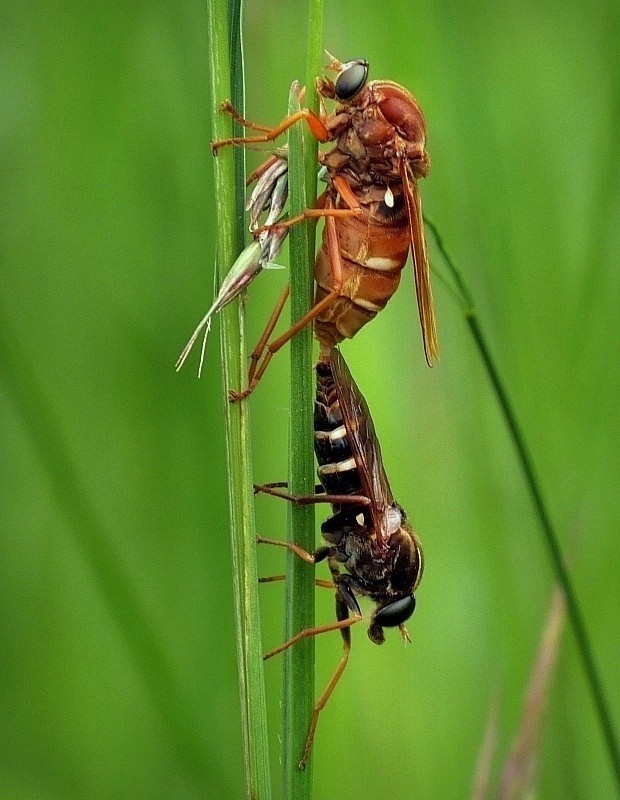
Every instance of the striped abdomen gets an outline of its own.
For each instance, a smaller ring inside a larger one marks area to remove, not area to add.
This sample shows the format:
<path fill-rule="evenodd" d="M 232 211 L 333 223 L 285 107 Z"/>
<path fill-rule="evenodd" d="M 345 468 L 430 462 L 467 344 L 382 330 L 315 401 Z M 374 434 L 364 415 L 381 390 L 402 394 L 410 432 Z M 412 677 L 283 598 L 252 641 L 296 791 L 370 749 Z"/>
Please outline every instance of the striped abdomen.
<path fill-rule="evenodd" d="M 335 220 L 343 273 L 343 284 L 341 295 L 315 320 L 315 334 L 322 347 L 333 347 L 344 339 L 352 337 L 385 306 L 398 287 L 402 270 L 406 262 L 410 243 L 410 236 L 407 215 L 402 195 L 396 195 L 393 208 L 387 207 L 384 202 L 375 202 L 364 207 L 367 212 L 364 217 L 339 218 Z M 319 301 L 333 289 L 332 272 L 324 228 L 323 241 L 315 262 L 315 280 L 317 285 L 315 302 Z"/>
<path fill-rule="evenodd" d="M 314 436 L 315 452 L 318 464 L 318 476 L 327 494 L 363 494 L 359 474 L 347 434 L 329 362 L 321 359 L 316 366 L 317 382 L 314 416 Z"/>
<path fill-rule="evenodd" d="M 314 412 L 314 444 L 318 467 L 317 474 L 326 494 L 364 495 L 360 476 L 346 430 L 329 362 L 321 359 L 316 366 L 317 384 Z M 334 515 L 325 521 L 321 526 L 322 534 L 327 540 L 337 544 L 345 533 L 360 529 L 359 513 L 365 514 L 366 509 L 363 505 L 347 504 L 342 506 L 333 504 Z"/>

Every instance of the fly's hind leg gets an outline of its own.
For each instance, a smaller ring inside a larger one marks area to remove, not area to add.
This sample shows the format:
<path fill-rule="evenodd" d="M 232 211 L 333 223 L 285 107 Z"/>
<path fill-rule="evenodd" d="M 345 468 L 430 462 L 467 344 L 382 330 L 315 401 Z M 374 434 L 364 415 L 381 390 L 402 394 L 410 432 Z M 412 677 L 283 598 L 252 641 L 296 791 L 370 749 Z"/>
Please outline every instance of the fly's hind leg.
<path fill-rule="evenodd" d="M 351 633 L 350 628 L 362 619 L 362 613 L 353 593 L 346 580 L 347 575 L 340 575 L 335 561 L 330 558 L 330 569 L 334 578 L 334 582 L 336 589 L 336 622 L 332 622 L 326 625 L 320 625 L 300 631 L 278 647 L 271 650 L 262 657 L 265 661 L 281 653 L 304 639 L 331 631 L 340 631 L 342 638 L 342 656 L 324 691 L 316 702 L 310 720 L 310 725 L 303 752 L 299 762 L 299 769 L 305 769 L 311 754 L 319 715 L 326 705 L 343 673 L 348 662 L 351 649 Z M 289 548 L 299 555 L 297 549 Z M 318 550 L 315 556 L 318 561 Z M 286 546 L 285 542 L 278 543 Z M 321 557 L 326 558 L 327 553 Z M 329 551 L 329 547 L 323 549 Z M 310 553 L 305 554 L 311 557 Z"/>
<path fill-rule="evenodd" d="M 303 752 L 298 765 L 301 770 L 305 769 L 311 753 L 319 715 L 327 703 L 347 665 L 351 646 L 350 628 L 363 618 L 348 575 L 341 574 L 336 559 L 331 556 L 332 548 L 325 546 L 318 548 L 314 553 L 310 553 L 293 543 L 261 537 L 257 537 L 257 542 L 275 545 L 286 548 L 308 563 L 315 564 L 327 558 L 334 583 L 315 580 L 316 586 L 335 587 L 336 621 L 328 624 L 303 629 L 281 645 L 265 654 L 263 658 L 267 660 L 291 647 L 304 639 L 335 630 L 340 630 L 343 642 L 343 654 L 325 689 L 316 702 L 311 715 L 310 724 Z M 264 581 L 281 580 L 286 576 L 274 576 Z"/>
<path fill-rule="evenodd" d="M 256 387 L 263 375 L 273 356 L 300 331 L 322 314 L 341 294 L 343 283 L 343 269 L 334 217 L 329 215 L 330 210 L 334 210 L 328 205 L 320 215 L 325 217 L 327 250 L 331 269 L 332 281 L 332 289 L 316 304 L 284 333 L 276 339 L 266 345 L 261 359 L 257 363 L 250 381 L 247 388 L 240 392 L 229 392 L 230 402 L 236 402 L 249 396 Z"/>
<path fill-rule="evenodd" d="M 330 568 L 336 587 L 336 615 L 338 622 L 333 625 L 339 625 L 343 641 L 343 654 L 336 668 L 325 689 L 316 702 L 311 717 L 311 721 L 302 756 L 299 763 L 299 769 L 305 769 L 311 753 L 319 715 L 327 703 L 341 677 L 348 662 L 351 646 L 351 640 L 350 627 L 362 618 L 360 607 L 347 580 L 347 575 L 340 575 L 336 562 L 330 558 Z"/>

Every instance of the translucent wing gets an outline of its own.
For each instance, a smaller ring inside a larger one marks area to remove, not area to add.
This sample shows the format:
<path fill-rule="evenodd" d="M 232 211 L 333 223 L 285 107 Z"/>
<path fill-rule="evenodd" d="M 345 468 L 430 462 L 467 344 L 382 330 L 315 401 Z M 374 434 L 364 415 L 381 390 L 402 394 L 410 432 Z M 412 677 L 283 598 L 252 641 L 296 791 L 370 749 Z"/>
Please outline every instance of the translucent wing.
<path fill-rule="evenodd" d="M 351 446 L 360 474 L 364 493 L 371 501 L 370 510 L 377 538 L 377 543 L 384 546 L 393 530 L 395 509 L 391 508 L 394 500 L 386 473 L 383 466 L 381 450 L 369 409 L 365 400 L 352 377 L 347 365 L 338 349 L 332 349 L 330 356 L 330 361 L 335 385 L 337 390 L 340 407 Z"/>
<path fill-rule="evenodd" d="M 421 202 L 416 180 L 411 175 L 405 158 L 400 161 L 400 170 L 409 223 L 417 301 L 425 353 L 427 362 L 431 367 L 437 360 L 439 355 L 436 330 L 436 325 L 430 275 L 430 268 L 427 256 L 423 225 Z"/>

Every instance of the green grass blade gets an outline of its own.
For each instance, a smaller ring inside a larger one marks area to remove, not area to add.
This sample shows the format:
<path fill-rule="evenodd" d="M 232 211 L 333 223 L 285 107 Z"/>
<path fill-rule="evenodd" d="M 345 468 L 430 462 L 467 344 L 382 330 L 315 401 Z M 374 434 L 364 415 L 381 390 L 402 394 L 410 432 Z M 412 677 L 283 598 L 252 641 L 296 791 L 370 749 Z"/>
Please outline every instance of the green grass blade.
<path fill-rule="evenodd" d="M 537 514 L 556 578 L 565 595 L 568 615 L 591 693 L 620 796 L 620 752 L 611 714 L 606 698 L 579 601 L 563 556 L 558 536 L 549 516 L 532 460 L 508 394 L 479 323 L 473 296 L 462 274 L 448 252 L 437 226 L 425 216 L 425 223 L 432 232 L 440 252 L 460 293 L 462 307 L 466 321 L 486 370 L 509 432 L 522 469 L 527 487 Z"/>
<path fill-rule="evenodd" d="M 282 751 L 284 796 L 299 799 L 312 796 L 312 770 L 299 771 L 298 765 L 303 748 L 312 710 L 314 690 L 314 640 L 310 637 L 285 652 L 283 699 L 283 736 Z M 313 424 L 312 329 L 310 325 L 291 340 L 290 448 L 289 484 L 294 494 L 311 494 L 314 490 L 314 468 L 312 444 Z M 299 631 L 314 625 L 314 576 L 312 568 L 292 554 L 288 554 L 286 577 L 286 619 L 285 638 L 289 638 Z M 294 322 L 309 309 L 312 298 L 312 267 L 309 258 L 309 226 L 305 223 L 292 227 L 290 237 L 291 285 L 291 318 Z M 291 215 L 307 207 L 302 126 L 296 125 L 291 129 L 289 137 L 289 168 Z M 289 534 L 292 541 L 312 553 L 315 546 L 314 506 L 289 506 Z M 299 84 L 293 83 L 288 112 L 293 113 L 299 106 L 298 94 Z"/>
<path fill-rule="evenodd" d="M 247 403 L 229 404 L 227 396 L 228 389 L 241 387 L 247 380 L 242 304 L 236 300 L 221 311 L 221 344 L 225 418 L 233 575 L 241 705 L 247 790 L 248 798 L 271 798 L 271 791 L 258 591 L 251 461 L 249 437 L 249 409 Z M 212 0 L 207 5 L 209 29 L 209 50 L 211 57 L 211 87 L 213 139 L 221 139 L 232 136 L 232 123 L 230 117 L 219 112 L 219 102 L 231 96 L 228 12 L 227 0 Z M 220 280 L 232 264 L 238 252 L 238 229 L 234 153 L 232 148 L 223 148 L 214 161 L 217 226 L 217 263 Z"/>
<path fill-rule="evenodd" d="M 283 768 L 283 796 L 292 800 L 304 800 L 312 796 L 312 761 L 303 772 L 297 768 L 305 742 L 314 702 L 314 639 L 307 639 L 286 652 L 284 665 L 282 758 Z M 313 493 L 315 480 L 312 442 L 313 421 L 312 329 L 310 325 L 291 341 L 290 449 L 289 482 L 292 492 L 298 494 Z M 292 215 L 316 204 L 316 171 L 318 144 L 305 125 L 295 125 L 289 133 L 290 210 Z M 311 307 L 313 296 L 313 271 L 315 248 L 315 224 L 305 222 L 291 229 L 290 240 L 291 283 L 291 321 L 296 321 Z M 289 553 L 287 560 L 286 607 L 286 638 L 314 624 L 314 573 L 302 561 Z M 323 1 L 312 0 L 309 7 L 308 47 L 306 85 L 306 104 L 316 111 L 318 102 L 314 81 L 321 69 L 323 16 Z M 313 506 L 299 507 L 291 506 L 289 513 L 289 534 L 291 539 L 311 553 L 315 547 L 315 515 Z M 292 86 L 288 112 L 293 113 L 299 106 L 296 89 Z"/>

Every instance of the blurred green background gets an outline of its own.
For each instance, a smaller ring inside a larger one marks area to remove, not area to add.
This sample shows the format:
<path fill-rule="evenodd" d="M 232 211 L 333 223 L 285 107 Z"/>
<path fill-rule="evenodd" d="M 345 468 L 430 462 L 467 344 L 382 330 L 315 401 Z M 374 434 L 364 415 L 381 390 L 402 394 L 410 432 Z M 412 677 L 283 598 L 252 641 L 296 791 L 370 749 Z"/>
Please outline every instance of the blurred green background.
<path fill-rule="evenodd" d="M 55 800 L 130 798 L 240 798 L 244 792 L 237 692 L 217 324 L 209 341 L 204 379 L 196 380 L 196 358 L 177 376 L 174 360 L 211 299 L 215 229 L 204 3 L 3 2 L 0 13 L 0 191 L 2 459 L 0 591 L 0 795 L 4 798 Z M 618 403 L 620 259 L 620 90 L 618 5 L 609 3 L 373 2 L 326 2 L 325 46 L 340 57 L 368 57 L 373 77 L 393 78 L 413 91 L 427 114 L 432 172 L 422 187 L 424 208 L 438 225 L 477 297 L 480 317 L 522 423 L 554 522 L 562 535 L 615 718 L 619 717 Z M 350 666 L 319 724 L 315 763 L 316 798 L 466 798 L 492 694 L 502 690 L 500 758 L 511 739 L 554 582 L 538 526 L 497 407 L 459 310 L 435 280 L 442 359 L 432 372 L 424 366 L 409 268 L 400 291 L 384 313 L 345 348 L 347 360 L 373 411 L 395 495 L 408 511 L 424 544 L 427 566 L 406 651 L 395 634 L 379 649 L 356 628 Z M 566 635 L 553 687 L 540 755 L 540 798 L 612 798 L 609 765 L 572 639 Z M 250 2 L 246 12 L 247 115 L 274 122 L 284 114 L 290 80 L 304 75 L 306 6 L 298 2 Z M 277 359 L 251 403 L 256 480 L 282 480 L 287 466 L 287 358 Z M 248 340 L 254 341 L 286 275 L 269 271 L 251 287 Z M 282 586 L 262 587 L 265 648 L 282 639 Z M 266 664 L 273 774 L 278 774 L 280 664 Z M 283 535 L 286 512 L 277 500 L 257 501 L 258 529 L 266 535 Z M 341 644 L 336 634 L 317 642 L 317 682 L 322 685 L 338 659 Z M 282 553 L 259 553 L 263 574 L 280 571 Z M 317 619 L 332 620 L 333 600 L 327 592 L 317 597 Z"/>

